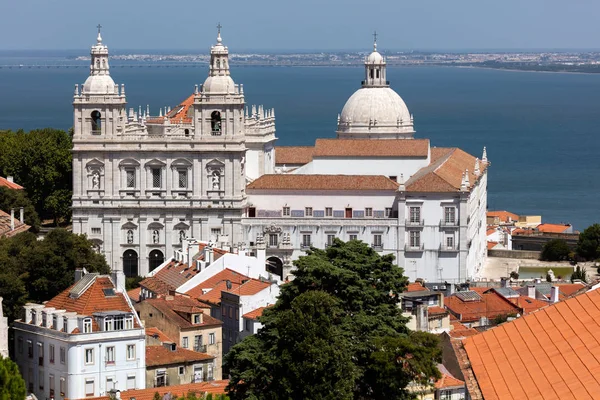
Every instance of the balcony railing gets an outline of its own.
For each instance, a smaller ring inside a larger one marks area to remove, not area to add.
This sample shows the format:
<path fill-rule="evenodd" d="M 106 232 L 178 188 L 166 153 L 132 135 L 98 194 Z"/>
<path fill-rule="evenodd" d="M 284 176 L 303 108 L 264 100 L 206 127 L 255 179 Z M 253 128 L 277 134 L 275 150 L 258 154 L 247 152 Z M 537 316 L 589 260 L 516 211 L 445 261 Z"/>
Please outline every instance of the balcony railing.
<path fill-rule="evenodd" d="M 443 220 L 440 220 L 440 227 L 457 227 L 459 226 L 459 222 L 457 220 L 447 221 L 445 219 L 441 219 Z"/>
<path fill-rule="evenodd" d="M 378 251 L 382 251 L 383 249 L 383 243 L 377 243 L 379 244 L 372 243 L 371 246 L 374 250 Z"/>
<path fill-rule="evenodd" d="M 220 136 L 222 135 L 222 131 L 212 130 L 211 133 L 212 136 Z"/>
<path fill-rule="evenodd" d="M 406 226 L 421 227 L 425 225 L 424 219 L 416 220 L 407 219 L 405 223 Z"/>
<path fill-rule="evenodd" d="M 309 249 L 312 245 L 312 243 L 302 243 L 301 245 L 301 249 Z"/>
<path fill-rule="evenodd" d="M 455 252 L 459 251 L 459 247 L 458 244 L 456 244 L 452 246 L 442 245 L 439 246 L 439 251 L 442 252 Z"/>
<path fill-rule="evenodd" d="M 197 345 L 195 346 L 194 347 L 194 351 L 202 353 L 206 353 L 207 351 L 207 345 Z"/>
<path fill-rule="evenodd" d="M 405 247 L 404 251 L 407 252 L 419 252 L 424 250 L 424 245 L 422 242 L 421 244 L 416 246 L 412 246 L 408 244 L 405 245 Z"/>

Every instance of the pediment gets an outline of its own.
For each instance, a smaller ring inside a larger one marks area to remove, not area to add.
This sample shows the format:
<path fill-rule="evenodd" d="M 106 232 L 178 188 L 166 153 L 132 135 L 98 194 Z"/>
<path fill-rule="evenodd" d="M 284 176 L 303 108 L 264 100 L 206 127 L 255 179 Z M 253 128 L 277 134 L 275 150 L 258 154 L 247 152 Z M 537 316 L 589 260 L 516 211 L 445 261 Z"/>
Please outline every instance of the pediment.
<path fill-rule="evenodd" d="M 162 223 L 158 222 L 153 222 L 149 224 L 148 225 L 148 229 L 150 230 L 163 229 L 164 227 L 164 225 Z"/>
<path fill-rule="evenodd" d="M 190 228 L 190 226 L 184 222 L 180 222 L 173 227 L 176 230 L 186 230 Z"/>
<path fill-rule="evenodd" d="M 190 160 L 182 158 L 181 158 L 173 161 L 171 164 L 172 167 L 190 167 L 192 166 L 192 162 Z"/>
<path fill-rule="evenodd" d="M 166 166 L 166 163 L 160 160 L 156 159 L 153 159 L 145 163 L 146 168 L 147 167 L 162 167 Z"/>
<path fill-rule="evenodd" d="M 138 227 L 137 225 L 130 221 L 129 221 L 122 225 L 122 229 L 124 230 L 128 230 L 137 229 Z"/>
<path fill-rule="evenodd" d="M 125 166 L 136 167 L 140 165 L 139 161 L 138 161 L 134 159 L 128 158 L 129 159 L 125 159 L 120 162 L 119 165 L 121 167 Z"/>
<path fill-rule="evenodd" d="M 96 170 L 103 171 L 104 167 L 104 162 L 96 158 L 93 159 L 86 163 L 86 168 L 89 172 L 90 171 Z"/>

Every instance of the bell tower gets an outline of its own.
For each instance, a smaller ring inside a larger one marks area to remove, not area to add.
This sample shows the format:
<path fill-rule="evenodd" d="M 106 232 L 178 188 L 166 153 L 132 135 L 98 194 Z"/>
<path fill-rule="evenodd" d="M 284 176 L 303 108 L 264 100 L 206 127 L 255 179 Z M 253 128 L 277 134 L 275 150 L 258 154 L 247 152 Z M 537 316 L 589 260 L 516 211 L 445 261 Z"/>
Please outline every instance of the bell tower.
<path fill-rule="evenodd" d="M 97 43 L 91 47 L 90 75 L 81 86 L 75 84 L 74 101 L 74 139 L 89 138 L 102 138 L 113 137 L 123 133 L 126 120 L 126 102 L 124 85 L 118 86 L 110 76 L 108 47 L 103 42 L 101 34 L 101 25 L 98 25 Z"/>
<path fill-rule="evenodd" d="M 389 87 L 389 83 L 386 79 L 386 62 L 382 55 L 377 50 L 377 32 L 374 32 L 374 44 L 373 51 L 365 60 L 365 79 L 362 86 L 365 87 Z"/>

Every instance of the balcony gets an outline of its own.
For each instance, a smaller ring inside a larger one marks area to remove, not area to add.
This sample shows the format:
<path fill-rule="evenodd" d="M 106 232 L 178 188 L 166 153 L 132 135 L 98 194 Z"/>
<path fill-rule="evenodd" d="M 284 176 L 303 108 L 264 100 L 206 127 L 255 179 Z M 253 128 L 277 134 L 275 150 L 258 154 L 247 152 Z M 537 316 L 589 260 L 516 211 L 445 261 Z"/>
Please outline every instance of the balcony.
<path fill-rule="evenodd" d="M 408 219 L 405 221 L 405 225 L 411 227 L 423 227 L 425 224 L 424 219 L 416 220 Z"/>
<path fill-rule="evenodd" d="M 457 252 L 459 251 L 459 247 L 458 244 L 456 244 L 452 246 L 440 245 L 439 247 L 439 251 L 442 252 Z"/>
<path fill-rule="evenodd" d="M 410 244 L 405 245 L 404 251 L 407 252 L 420 252 L 424 251 L 424 245 L 422 242 L 420 245 L 414 246 L 408 245 Z"/>
<path fill-rule="evenodd" d="M 211 132 L 211 136 L 220 136 L 222 135 L 222 131 L 218 130 L 212 130 Z"/>
<path fill-rule="evenodd" d="M 312 243 L 302 243 L 301 245 L 301 249 L 306 250 L 310 249 L 310 248 L 312 245 Z"/>
<path fill-rule="evenodd" d="M 371 246 L 375 251 L 383 251 L 383 243 L 376 243 L 378 244 L 372 243 Z"/>
<path fill-rule="evenodd" d="M 207 345 L 195 345 L 193 349 L 195 352 L 206 353 L 207 351 Z"/>
<path fill-rule="evenodd" d="M 439 224 L 440 228 L 457 228 L 459 227 L 459 223 L 457 220 L 447 221 L 445 219 L 441 219 Z"/>

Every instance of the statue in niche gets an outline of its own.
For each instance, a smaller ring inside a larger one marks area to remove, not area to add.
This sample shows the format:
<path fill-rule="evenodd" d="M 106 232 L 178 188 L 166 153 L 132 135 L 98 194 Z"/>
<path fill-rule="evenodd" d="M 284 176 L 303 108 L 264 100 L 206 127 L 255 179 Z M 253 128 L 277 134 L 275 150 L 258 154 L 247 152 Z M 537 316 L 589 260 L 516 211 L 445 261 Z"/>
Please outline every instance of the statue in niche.
<path fill-rule="evenodd" d="M 182 243 L 185 238 L 186 240 L 186 234 L 184 230 L 180 230 L 179 233 L 179 242 Z"/>
<path fill-rule="evenodd" d="M 212 182 L 212 189 L 215 190 L 220 190 L 220 175 L 219 171 L 216 171 L 216 170 L 212 172 L 211 180 Z"/>
<path fill-rule="evenodd" d="M 242 156 L 240 163 L 241 167 L 241 170 L 244 171 L 245 163 L 245 156 Z"/>
<path fill-rule="evenodd" d="M 92 189 L 100 189 L 100 175 L 98 171 L 94 171 L 92 174 Z"/>
<path fill-rule="evenodd" d="M 152 239 L 154 244 L 158 244 L 159 242 L 160 237 L 159 232 L 158 230 L 153 230 Z"/>
<path fill-rule="evenodd" d="M 132 230 L 128 230 L 127 233 L 127 244 L 133 244 L 134 237 L 133 232 Z"/>

